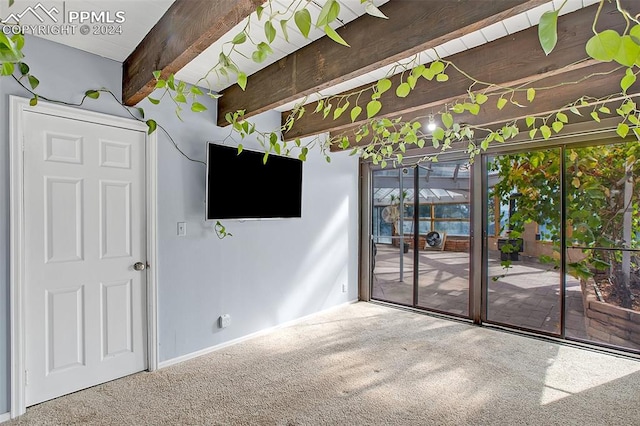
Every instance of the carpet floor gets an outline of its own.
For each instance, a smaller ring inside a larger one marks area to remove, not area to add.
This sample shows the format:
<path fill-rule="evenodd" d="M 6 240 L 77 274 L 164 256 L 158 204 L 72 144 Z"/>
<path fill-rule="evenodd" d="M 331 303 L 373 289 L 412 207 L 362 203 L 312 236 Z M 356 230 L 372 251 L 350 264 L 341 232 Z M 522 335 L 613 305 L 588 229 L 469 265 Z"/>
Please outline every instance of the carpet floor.
<path fill-rule="evenodd" d="M 291 425 L 640 425 L 640 361 L 568 346 L 368 303 L 356 303 L 316 315 L 299 323 L 155 372 L 143 372 L 30 407 L 25 415 L 5 425 Z"/>

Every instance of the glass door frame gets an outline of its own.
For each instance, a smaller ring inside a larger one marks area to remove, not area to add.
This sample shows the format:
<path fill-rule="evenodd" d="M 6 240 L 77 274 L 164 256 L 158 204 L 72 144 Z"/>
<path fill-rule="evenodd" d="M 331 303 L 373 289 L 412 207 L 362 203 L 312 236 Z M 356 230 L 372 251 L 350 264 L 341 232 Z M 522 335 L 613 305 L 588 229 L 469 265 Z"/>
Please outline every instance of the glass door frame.
<path fill-rule="evenodd" d="M 481 238 L 476 239 L 477 231 L 474 227 L 474 218 L 482 214 L 475 201 L 476 196 L 482 197 L 480 191 L 475 189 L 476 182 L 482 182 L 478 175 L 483 169 L 476 163 L 470 164 L 469 177 L 469 201 L 470 211 L 469 250 L 468 265 L 469 269 L 468 300 L 468 315 L 463 315 L 426 307 L 419 305 L 419 268 L 420 250 L 413 250 L 413 270 L 412 279 L 413 295 L 411 304 L 408 304 L 373 298 L 373 243 L 374 239 L 373 230 L 373 214 L 374 172 L 378 170 L 384 170 L 367 163 L 363 163 L 363 170 L 367 175 L 367 179 L 363 179 L 363 188 L 361 200 L 366 198 L 367 208 L 362 210 L 361 215 L 368 217 L 363 221 L 362 234 L 362 239 L 368 242 L 367 247 L 369 254 L 368 261 L 361 263 L 361 278 L 366 279 L 365 297 L 360 300 L 374 300 L 465 320 L 471 320 L 479 324 L 480 320 L 479 299 L 476 304 L 474 295 L 480 292 L 480 282 L 481 264 L 475 266 L 476 253 L 481 253 Z M 397 168 L 401 174 L 403 169 L 415 169 L 411 181 L 411 186 L 407 185 L 403 188 L 413 188 L 414 194 L 419 194 L 420 178 L 419 168 L 424 166 L 419 163 L 414 163 Z M 420 205 L 419 196 L 415 196 L 412 205 L 414 214 L 411 218 L 414 230 L 419 230 L 420 218 L 418 213 Z M 458 154 L 451 156 L 443 156 L 438 162 L 469 160 L 464 155 Z M 413 247 L 418 247 L 420 236 L 419 232 L 413 232 Z M 406 177 L 405 182 L 410 181 Z M 362 272 L 364 268 L 367 272 Z"/>
<path fill-rule="evenodd" d="M 568 144 L 557 144 L 528 144 L 521 146 L 507 147 L 501 150 L 490 150 L 482 154 L 479 168 L 481 172 L 481 187 L 480 191 L 482 199 L 480 203 L 482 215 L 481 221 L 475 224 L 481 226 L 480 232 L 482 249 L 479 264 L 475 262 L 481 271 L 480 292 L 481 296 L 480 311 L 480 324 L 494 325 L 498 326 L 555 338 L 565 339 L 566 305 L 566 217 L 565 198 L 566 194 L 565 175 L 565 152 Z M 560 161 L 559 168 L 559 186 L 560 220 L 559 229 L 560 239 L 559 244 L 561 248 L 559 273 L 560 279 L 559 287 L 560 295 L 560 304 L 559 308 L 560 318 L 559 333 L 548 332 L 543 330 L 510 324 L 488 319 L 489 302 L 488 298 L 489 288 L 489 259 L 488 230 L 489 205 L 487 195 L 489 194 L 488 159 L 496 156 L 531 152 L 552 149 L 558 149 Z M 570 146 L 577 147 L 578 143 Z"/>

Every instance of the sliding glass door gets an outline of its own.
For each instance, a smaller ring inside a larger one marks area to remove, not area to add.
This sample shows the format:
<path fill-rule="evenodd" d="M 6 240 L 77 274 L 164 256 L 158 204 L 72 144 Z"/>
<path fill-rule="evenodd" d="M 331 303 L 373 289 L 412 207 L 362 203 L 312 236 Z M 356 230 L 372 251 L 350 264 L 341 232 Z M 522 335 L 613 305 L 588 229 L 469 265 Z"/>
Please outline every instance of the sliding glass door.
<path fill-rule="evenodd" d="M 460 317 L 499 326 L 627 350 L 640 351 L 640 145 L 637 141 L 621 143 L 617 140 L 539 147 L 486 154 L 473 165 L 464 160 L 435 162 L 373 172 L 372 230 L 370 235 L 374 249 L 371 290 L 373 299 Z"/>
<path fill-rule="evenodd" d="M 606 143 L 584 146 L 567 146 L 487 157 L 485 172 L 486 190 L 485 209 L 485 267 L 484 320 L 492 323 L 626 349 L 640 350 L 640 165 L 640 144 L 635 141 L 627 143 Z"/>
<path fill-rule="evenodd" d="M 371 237 L 373 244 L 373 269 L 371 294 L 372 298 L 413 307 L 414 291 L 412 243 L 411 233 L 414 222 L 411 207 L 413 196 L 413 169 L 386 169 L 373 172 L 373 215 L 372 219 L 373 231 Z"/>
<path fill-rule="evenodd" d="M 420 254 L 418 264 L 418 306 L 430 310 L 467 317 L 469 313 L 470 212 L 470 165 L 465 160 L 433 163 L 419 167 L 419 183 L 421 199 L 420 208 Z"/>
<path fill-rule="evenodd" d="M 566 336 L 596 343 L 603 343 L 629 349 L 640 350 L 640 143 L 635 142 L 566 149 L 565 157 L 566 217 L 566 249 L 565 264 L 567 288 L 566 293 Z"/>
<path fill-rule="evenodd" d="M 558 335 L 561 331 L 562 300 L 561 296 L 562 278 L 559 266 L 560 257 L 561 207 L 561 149 L 556 148 L 515 154 L 490 156 L 487 161 L 486 179 L 488 188 L 486 198 L 486 269 L 488 277 L 486 287 L 486 321 Z"/>
<path fill-rule="evenodd" d="M 470 201 L 470 165 L 464 161 L 447 161 L 394 169 L 373 171 L 372 236 L 374 255 L 371 293 L 373 299 L 432 310 L 448 314 L 469 317 Z"/>

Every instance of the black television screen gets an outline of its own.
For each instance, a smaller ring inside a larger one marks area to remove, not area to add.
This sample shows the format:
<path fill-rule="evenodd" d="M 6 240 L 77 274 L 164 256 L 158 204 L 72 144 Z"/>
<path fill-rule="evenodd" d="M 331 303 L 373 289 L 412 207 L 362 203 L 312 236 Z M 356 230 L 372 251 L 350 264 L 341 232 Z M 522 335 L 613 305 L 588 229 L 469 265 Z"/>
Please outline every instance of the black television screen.
<path fill-rule="evenodd" d="M 267 162 L 263 162 L 264 152 L 245 150 L 238 154 L 238 148 L 209 143 L 207 155 L 206 214 L 208 220 L 223 219 L 291 218 L 301 217 L 302 209 L 302 161 L 292 158 L 274 155 L 269 155 Z"/>

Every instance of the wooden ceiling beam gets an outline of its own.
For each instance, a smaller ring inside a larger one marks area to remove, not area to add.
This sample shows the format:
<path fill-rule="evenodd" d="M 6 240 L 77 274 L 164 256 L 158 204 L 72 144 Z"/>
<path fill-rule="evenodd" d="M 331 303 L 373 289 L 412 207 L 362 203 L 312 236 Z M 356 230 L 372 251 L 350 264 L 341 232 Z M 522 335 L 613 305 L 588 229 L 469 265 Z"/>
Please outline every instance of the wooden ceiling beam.
<path fill-rule="evenodd" d="M 350 48 L 339 45 L 327 37 L 323 37 L 276 62 L 249 77 L 246 92 L 236 84 L 223 91 L 218 103 L 218 126 L 228 125 L 225 119 L 226 113 L 244 109 L 247 117 L 269 110 L 393 63 L 525 11 L 546 2 L 546 0 L 517 0 L 483 1 L 480 8 L 476 0 L 391 0 L 380 8 L 389 20 L 364 15 L 338 29 L 341 36 L 350 44 Z"/>
<path fill-rule="evenodd" d="M 123 63 L 122 97 L 125 104 L 129 106 L 135 105 L 151 93 L 156 86 L 152 73 L 161 69 L 163 78 L 178 71 L 254 11 L 265 0 L 226 0 L 222 1 L 200 0 L 176 0 L 158 22 Z"/>
<path fill-rule="evenodd" d="M 545 78 L 590 65 L 584 47 L 586 43 L 593 34 L 591 27 L 597 8 L 597 4 L 560 17 L 558 25 L 558 43 L 555 50 L 547 57 L 540 46 L 537 26 L 454 55 L 446 59 L 478 80 L 513 87 L 524 82 Z M 416 87 L 407 98 L 396 97 L 395 89 L 405 77 L 398 75 L 392 77 L 393 89 L 383 94 L 381 100 L 383 107 L 377 116 L 390 118 L 412 112 L 429 110 L 438 111 L 435 107 L 464 97 L 469 89 L 471 82 L 467 77 L 450 67 L 447 71 L 449 79 L 446 83 L 430 82 L 421 78 Z M 351 122 L 350 114 L 346 112 L 334 121 L 331 113 L 325 120 L 322 113 L 313 113 L 318 103 L 314 102 L 306 106 L 306 112 L 283 137 L 287 140 L 323 133 L 328 131 L 335 132 L 366 122 L 366 114 L 363 113 L 355 123 Z M 624 30 L 625 22 L 619 14 L 614 12 L 615 4 L 606 4 L 599 22 L 605 28 Z M 366 92 L 360 98 L 359 104 L 364 110 L 372 92 Z M 365 86 L 337 95 L 342 96 L 371 87 Z M 292 111 L 282 113 L 283 124 Z M 356 105 L 355 100 L 351 98 L 351 107 Z"/>
<path fill-rule="evenodd" d="M 598 63 L 586 69 L 575 70 L 561 75 L 557 75 L 540 81 L 539 85 L 550 87 L 566 82 L 572 81 L 577 83 L 562 86 L 562 90 L 555 89 L 539 90 L 536 95 L 534 102 L 529 103 L 526 98 L 526 93 L 522 92 L 515 95 L 514 100 L 527 107 L 523 108 L 508 103 L 501 111 L 497 108 L 495 96 L 491 97 L 482 107 L 480 114 L 474 115 L 467 112 L 463 114 L 454 114 L 454 119 L 456 123 L 472 125 L 495 130 L 508 122 L 515 120 L 520 120 L 527 116 L 534 115 L 548 114 L 571 103 L 584 96 L 595 98 L 600 98 L 620 92 L 620 79 L 625 73 L 624 67 L 611 63 Z M 366 145 L 372 142 L 370 137 L 363 138 L 359 143 L 355 143 L 355 133 L 358 127 L 353 127 L 329 133 L 332 138 L 346 136 L 350 139 L 352 146 Z M 582 110 L 582 117 L 569 112 L 567 114 L 571 123 L 581 122 L 587 120 L 592 120 L 590 116 L 593 107 Z M 409 121 L 426 118 L 425 111 L 413 111 L 402 116 L 403 121 Z M 640 82 L 636 82 L 629 90 L 629 93 L 640 93 Z M 519 125 L 521 132 L 529 132 L 522 121 Z M 594 75 L 588 79 L 577 82 L 586 75 Z M 331 151 L 341 151 L 336 147 L 332 146 Z M 602 113 L 602 118 L 608 117 Z"/>

